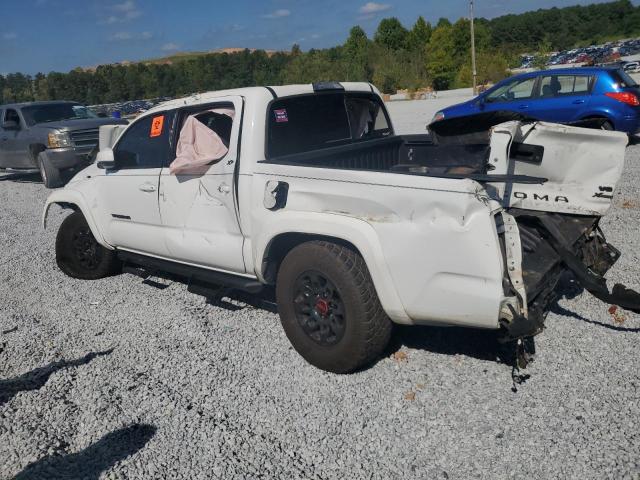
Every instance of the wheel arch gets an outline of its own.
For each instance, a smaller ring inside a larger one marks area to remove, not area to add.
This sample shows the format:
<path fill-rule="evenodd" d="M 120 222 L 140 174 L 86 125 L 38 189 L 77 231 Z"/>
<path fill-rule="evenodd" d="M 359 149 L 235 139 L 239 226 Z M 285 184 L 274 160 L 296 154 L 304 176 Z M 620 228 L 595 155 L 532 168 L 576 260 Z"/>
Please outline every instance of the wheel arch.
<path fill-rule="evenodd" d="M 370 273 L 380 301 L 387 314 L 395 323 L 408 324 L 414 324 L 406 312 L 394 284 L 380 244 L 377 240 L 377 234 L 369 224 L 361 220 L 331 214 L 332 219 L 327 219 L 326 223 L 319 218 L 314 223 L 317 228 L 305 230 L 298 228 L 281 229 L 259 239 L 254 245 L 255 265 L 256 273 L 260 280 L 268 284 L 275 284 L 278 269 L 282 261 L 291 250 L 302 243 L 318 240 L 323 240 L 347 246 L 357 252 L 364 260 Z M 308 216 L 305 222 L 294 222 L 298 226 L 310 223 Z"/>
<path fill-rule="evenodd" d="M 34 165 L 37 166 L 37 159 L 39 154 L 47 149 L 46 145 L 39 143 L 33 143 L 29 145 L 29 149 L 30 155 Z"/>
<path fill-rule="evenodd" d="M 58 205 L 63 208 L 81 212 L 87 222 L 92 233 L 97 242 L 106 248 L 113 250 L 113 247 L 107 243 L 104 239 L 96 221 L 86 203 L 83 196 L 79 192 L 63 189 L 53 193 L 48 197 L 43 210 L 42 221 L 43 229 L 47 229 L 47 221 L 51 205 Z"/>

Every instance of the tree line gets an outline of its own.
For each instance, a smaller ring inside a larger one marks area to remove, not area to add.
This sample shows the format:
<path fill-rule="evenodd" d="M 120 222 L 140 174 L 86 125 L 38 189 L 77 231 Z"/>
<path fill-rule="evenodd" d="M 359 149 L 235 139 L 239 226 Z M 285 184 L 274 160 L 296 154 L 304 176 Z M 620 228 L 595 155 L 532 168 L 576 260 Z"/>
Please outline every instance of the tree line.
<path fill-rule="evenodd" d="M 75 69 L 67 73 L 52 72 L 48 74 L 39 73 L 33 76 L 17 73 L 0 76 L 0 103 L 25 101 L 67 99 L 89 104 L 110 103 L 145 98 L 172 97 L 205 91 L 259 85 L 301 83 L 335 80 L 372 82 L 385 92 L 431 86 L 437 90 L 471 86 L 470 41 L 470 23 L 465 17 L 453 23 L 443 17 L 434 26 L 420 17 L 411 28 L 406 28 L 397 18 L 386 18 L 381 21 L 371 40 L 359 25 L 352 28 L 345 43 L 329 49 L 313 49 L 305 53 L 295 44 L 291 51 L 268 54 L 263 50 L 205 54 L 168 64 L 142 63 L 127 65 L 102 65 L 93 70 Z M 544 9 L 517 15 L 507 15 L 489 20 L 479 18 L 476 23 L 476 45 L 478 52 L 478 77 L 481 82 L 494 82 L 506 77 L 508 66 L 516 66 L 520 53 L 536 51 L 541 48 L 557 50 L 598 43 L 612 39 L 640 36 L 640 6 L 636 7 L 628 0 L 620 0 L 612 2 L 572 7 Z"/>

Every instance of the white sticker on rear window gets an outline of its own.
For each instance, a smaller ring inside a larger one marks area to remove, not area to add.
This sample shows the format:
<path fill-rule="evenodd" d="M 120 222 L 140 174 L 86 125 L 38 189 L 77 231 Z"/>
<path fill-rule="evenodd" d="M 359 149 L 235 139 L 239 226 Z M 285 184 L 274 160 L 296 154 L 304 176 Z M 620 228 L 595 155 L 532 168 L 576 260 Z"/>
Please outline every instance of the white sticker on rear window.
<path fill-rule="evenodd" d="M 283 123 L 288 122 L 288 117 L 287 110 L 285 109 L 276 109 L 275 111 L 274 109 L 275 118 L 277 123 Z"/>

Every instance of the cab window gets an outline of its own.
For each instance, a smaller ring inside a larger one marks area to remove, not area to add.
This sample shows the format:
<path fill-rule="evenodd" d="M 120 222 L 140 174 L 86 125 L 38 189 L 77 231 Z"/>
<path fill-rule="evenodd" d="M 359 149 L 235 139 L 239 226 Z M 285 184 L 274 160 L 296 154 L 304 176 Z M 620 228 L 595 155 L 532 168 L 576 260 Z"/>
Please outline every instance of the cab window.
<path fill-rule="evenodd" d="M 536 77 L 522 80 L 517 80 L 506 84 L 489 93 L 486 97 L 485 100 L 490 103 L 497 103 L 506 102 L 529 99 L 533 96 L 534 87 L 536 82 Z"/>
<path fill-rule="evenodd" d="M 140 169 L 161 168 L 168 165 L 171 156 L 170 137 L 175 111 L 153 114 L 138 120 L 125 131 L 122 137 L 114 148 L 114 158 L 118 169 Z"/>
<path fill-rule="evenodd" d="M 7 122 L 14 122 L 20 125 L 20 118 L 16 110 L 12 109 L 7 109 L 4 116 L 4 121 Z"/>

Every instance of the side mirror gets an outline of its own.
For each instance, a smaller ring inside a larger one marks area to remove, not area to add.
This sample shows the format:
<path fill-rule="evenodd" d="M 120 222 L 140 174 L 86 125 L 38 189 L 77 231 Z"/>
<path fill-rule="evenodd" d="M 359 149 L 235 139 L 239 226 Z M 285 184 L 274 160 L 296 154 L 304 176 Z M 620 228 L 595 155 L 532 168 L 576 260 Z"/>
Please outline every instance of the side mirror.
<path fill-rule="evenodd" d="M 97 167 L 101 169 L 112 170 L 116 168 L 116 164 L 113 151 L 110 147 L 99 151 L 96 157 Z"/>
<path fill-rule="evenodd" d="M 15 121 L 10 120 L 2 123 L 2 128 L 5 130 L 19 130 L 20 128 L 19 124 Z"/>

